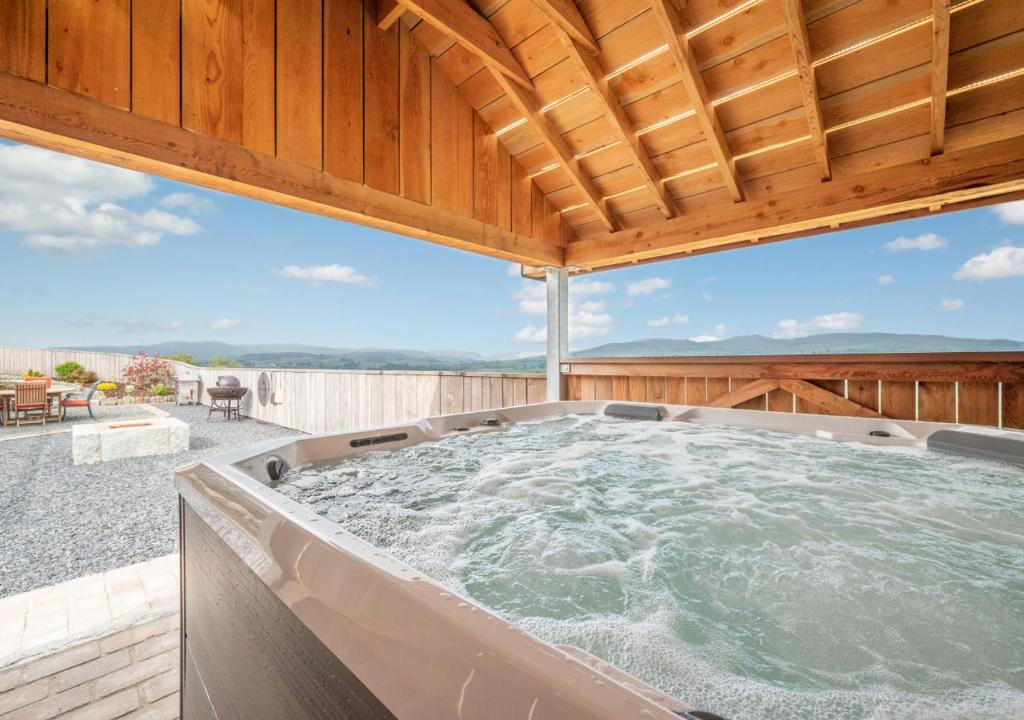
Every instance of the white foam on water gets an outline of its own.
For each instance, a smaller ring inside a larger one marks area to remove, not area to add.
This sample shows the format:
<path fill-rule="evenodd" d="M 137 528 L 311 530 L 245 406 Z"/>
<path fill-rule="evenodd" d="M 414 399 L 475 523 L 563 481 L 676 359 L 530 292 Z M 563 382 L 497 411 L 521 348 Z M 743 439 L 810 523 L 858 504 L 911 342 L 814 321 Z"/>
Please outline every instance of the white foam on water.
<path fill-rule="evenodd" d="M 961 718 L 989 720 L 1024 717 L 1024 471 L 910 448 L 880 448 L 749 429 L 569 416 L 385 452 L 368 452 L 334 465 L 299 469 L 278 488 L 442 583 L 550 642 L 577 645 L 689 703 L 735 719 L 855 720 Z"/>

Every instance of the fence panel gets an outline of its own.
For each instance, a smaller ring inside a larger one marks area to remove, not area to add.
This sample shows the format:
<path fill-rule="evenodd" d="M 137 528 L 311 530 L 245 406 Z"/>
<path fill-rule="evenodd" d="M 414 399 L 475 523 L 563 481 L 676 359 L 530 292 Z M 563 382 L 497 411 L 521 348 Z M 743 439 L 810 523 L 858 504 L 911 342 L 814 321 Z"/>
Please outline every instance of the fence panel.
<path fill-rule="evenodd" d="M 529 374 L 265 369 L 196 367 L 175 363 L 188 369 L 199 377 L 203 388 L 214 386 L 221 375 L 233 375 L 250 391 L 242 401 L 242 413 L 258 420 L 311 433 L 335 432 L 407 422 L 421 417 L 503 407 L 515 404 L 536 403 L 545 401 L 546 383 L 543 375 Z M 0 374 L 18 375 L 31 368 L 52 376 L 56 366 L 71 359 L 107 380 L 120 380 L 124 370 L 132 361 L 132 356 L 114 353 L 23 348 L 0 346 Z M 269 380 L 271 393 L 266 404 L 260 402 L 257 390 L 260 377 L 265 372 Z M 200 391 L 200 403 L 208 404 L 208 397 Z"/>

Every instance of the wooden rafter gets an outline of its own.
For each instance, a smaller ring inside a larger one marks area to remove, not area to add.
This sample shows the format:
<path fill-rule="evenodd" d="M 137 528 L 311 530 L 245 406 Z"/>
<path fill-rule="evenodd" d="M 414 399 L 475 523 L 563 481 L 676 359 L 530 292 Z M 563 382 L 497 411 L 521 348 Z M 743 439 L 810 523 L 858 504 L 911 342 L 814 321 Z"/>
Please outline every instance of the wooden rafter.
<path fill-rule="evenodd" d="M 811 60 L 810 48 L 802 0 L 781 0 L 785 13 L 787 30 L 795 59 L 797 74 L 801 88 L 802 101 L 805 109 L 813 151 L 824 180 L 831 179 L 831 169 L 826 135 L 824 129 L 821 110 L 814 69 Z"/>
<path fill-rule="evenodd" d="M 533 86 L 529 77 L 489 21 L 479 14 L 463 0 L 400 0 L 403 6 L 440 32 L 452 38 L 493 70 L 532 92 Z"/>
<path fill-rule="evenodd" d="M 590 30 L 575 4 L 570 0 L 534 0 L 535 4 L 544 12 L 555 26 L 570 37 L 586 51 L 594 55 L 598 54 L 599 48 Z"/>
<path fill-rule="evenodd" d="M 813 235 L 849 224 L 858 225 L 871 224 L 920 209 L 945 209 L 983 199 L 1024 191 L 1024 135 L 977 147 L 947 152 L 938 157 L 912 161 L 819 184 L 814 189 L 800 188 L 724 207 L 712 200 L 705 204 L 695 202 L 691 212 L 647 226 L 577 240 L 566 247 L 566 265 L 587 269 L 636 262 L 646 259 L 713 248 L 736 247 L 739 243 Z"/>
<path fill-rule="evenodd" d="M 527 123 L 540 137 L 543 143 L 554 155 L 561 166 L 568 174 L 573 184 L 595 209 L 603 225 L 611 231 L 617 230 L 618 225 L 607 203 L 555 128 L 547 120 L 535 95 L 512 82 L 502 74 L 492 69 L 493 75 L 512 103 L 524 117 Z"/>
<path fill-rule="evenodd" d="M 945 142 L 946 103 L 950 36 L 950 0 L 933 0 L 933 18 L 932 55 L 930 79 L 931 85 L 931 103 L 930 124 L 931 154 L 935 155 L 943 153 Z"/>
<path fill-rule="evenodd" d="M 696 118 L 707 141 L 729 191 L 735 201 L 743 200 L 743 191 L 734 159 L 710 96 L 707 90 L 699 65 L 688 40 L 677 10 L 671 0 L 652 0 L 653 13 L 666 42 L 685 89 L 693 104 Z"/>
<path fill-rule="evenodd" d="M 666 218 L 673 217 L 677 214 L 677 208 L 640 138 L 637 135 L 628 116 L 615 95 L 597 59 L 586 52 L 568 33 L 559 28 L 558 33 L 571 61 L 581 69 L 585 84 L 604 107 L 606 115 L 618 140 L 626 150 L 632 162 L 642 176 L 645 185 L 653 195 L 660 210 Z"/>
<path fill-rule="evenodd" d="M 401 3 L 396 0 L 377 0 L 377 21 L 378 27 L 382 30 L 387 30 L 396 22 L 397 22 L 405 11 L 405 7 Z"/>

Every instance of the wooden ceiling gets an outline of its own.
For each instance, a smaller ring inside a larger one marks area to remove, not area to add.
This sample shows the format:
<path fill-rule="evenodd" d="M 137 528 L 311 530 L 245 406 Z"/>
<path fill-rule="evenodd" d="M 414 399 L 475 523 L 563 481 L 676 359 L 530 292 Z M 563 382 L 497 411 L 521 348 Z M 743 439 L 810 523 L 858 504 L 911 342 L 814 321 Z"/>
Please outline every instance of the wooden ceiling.
<path fill-rule="evenodd" d="M 1024 132 L 1024 3 L 1019 0 L 572 0 L 476 0 L 473 7 L 443 0 L 389 0 L 378 9 L 383 27 L 401 17 L 571 227 L 564 263 L 581 268 L 595 268 L 799 236 L 892 217 L 902 217 L 1010 197 L 1024 189 L 1019 142 Z"/>
<path fill-rule="evenodd" d="M 588 270 L 726 249 L 1024 197 L 1024 1 L 1010 0 L 473 0 L 48 0 L 9 0 L 0 6 L 0 133 L 16 139 L 533 265 L 559 265 Z"/>

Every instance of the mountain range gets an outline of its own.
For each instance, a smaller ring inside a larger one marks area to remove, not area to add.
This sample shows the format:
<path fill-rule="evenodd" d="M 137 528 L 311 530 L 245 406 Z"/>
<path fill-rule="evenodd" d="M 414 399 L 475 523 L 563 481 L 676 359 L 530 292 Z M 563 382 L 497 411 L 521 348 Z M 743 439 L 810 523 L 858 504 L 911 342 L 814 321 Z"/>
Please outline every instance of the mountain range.
<path fill-rule="evenodd" d="M 141 346 L 100 345 L 65 349 L 129 353 L 142 352 L 167 356 L 177 353 L 188 353 L 202 363 L 214 357 L 229 357 L 248 367 L 290 368 L 540 372 L 545 368 L 543 354 L 490 356 L 464 351 L 424 351 L 400 349 L 360 348 L 350 349 L 298 344 L 260 344 L 238 345 L 212 341 L 171 341 Z M 1024 351 L 1024 342 L 1005 339 L 973 339 L 931 335 L 876 333 L 830 333 L 791 339 L 779 339 L 757 335 L 741 336 L 714 341 L 699 342 L 683 339 L 655 338 L 605 344 L 572 353 L 573 357 L 591 357 L 826 354 Z"/>

